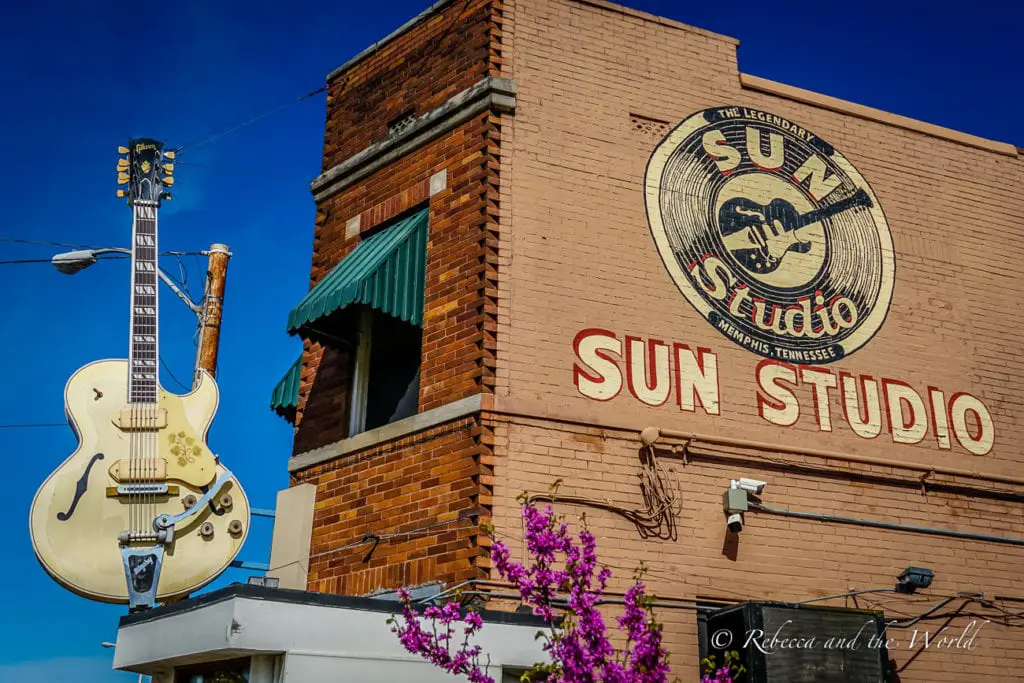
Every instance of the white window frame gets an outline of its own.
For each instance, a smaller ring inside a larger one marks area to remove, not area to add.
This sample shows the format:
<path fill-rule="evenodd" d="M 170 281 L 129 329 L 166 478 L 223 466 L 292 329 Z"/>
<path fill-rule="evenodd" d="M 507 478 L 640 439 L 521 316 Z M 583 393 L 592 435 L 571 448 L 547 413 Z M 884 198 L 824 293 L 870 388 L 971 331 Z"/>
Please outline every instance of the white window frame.
<path fill-rule="evenodd" d="M 373 319 L 373 310 L 369 307 L 363 307 L 360 314 L 357 350 L 354 365 L 350 405 L 349 438 L 365 431 L 366 427 L 366 415 L 370 368 Z"/>

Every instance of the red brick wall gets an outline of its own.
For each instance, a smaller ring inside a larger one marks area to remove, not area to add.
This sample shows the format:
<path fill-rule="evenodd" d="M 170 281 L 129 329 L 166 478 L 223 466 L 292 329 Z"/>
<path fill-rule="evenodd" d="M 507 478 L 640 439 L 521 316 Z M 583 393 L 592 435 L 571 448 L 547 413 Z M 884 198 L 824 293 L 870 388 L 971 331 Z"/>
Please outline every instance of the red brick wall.
<path fill-rule="evenodd" d="M 353 455 L 301 471 L 296 477 L 296 483 L 311 483 L 317 486 L 308 586 L 313 591 L 346 594 L 364 594 L 377 589 L 435 581 L 461 581 L 477 575 L 477 500 L 476 479 L 479 469 L 480 431 L 473 418 L 466 418 L 406 438 L 382 444 Z M 367 560 L 373 542 L 361 543 L 367 533 L 383 537 Z M 386 538 L 390 534 L 399 534 L 398 538 Z"/>
<path fill-rule="evenodd" d="M 488 74 L 490 66 L 490 30 L 491 0 L 458 0 L 449 4 L 337 76 L 328 84 L 327 115 L 324 148 L 324 171 L 387 136 L 389 122 L 411 110 L 418 116 L 441 105 L 454 95 L 476 83 Z"/>
<path fill-rule="evenodd" d="M 496 341 L 500 139 L 503 117 L 485 111 L 438 138 L 318 204 L 310 281 L 312 288 L 358 244 L 360 236 L 345 237 L 347 222 L 359 215 L 361 234 L 409 209 L 428 204 L 429 215 L 419 412 L 493 389 Z M 471 417 L 294 473 L 293 482 L 314 482 L 318 487 L 309 584 L 311 590 L 357 594 L 380 588 L 436 580 L 458 580 L 481 575 L 489 564 L 477 524 L 490 521 L 493 432 Z M 326 170 L 388 134 L 387 122 L 411 108 L 420 116 L 488 75 L 501 75 L 503 8 L 497 0 L 453 2 L 330 82 L 323 165 Z M 304 452 L 347 438 L 351 358 L 348 352 L 306 342 L 293 452 Z M 364 533 L 390 534 L 455 520 L 458 526 L 379 545 L 369 562 L 363 563 L 369 545 L 335 553 L 331 549 L 361 540 Z M 447 188 L 428 198 L 430 176 L 445 171 Z M 477 510 L 486 516 L 462 521 L 458 517 Z"/>
<path fill-rule="evenodd" d="M 493 116 L 484 113 L 444 136 L 322 203 L 318 208 L 310 286 L 326 276 L 358 242 L 360 237 L 345 238 L 345 227 L 349 218 L 367 212 L 380 218 L 390 213 L 373 209 L 411 189 L 419 188 L 437 171 L 448 171 L 448 188 L 429 199 L 429 228 L 423 326 L 423 363 L 421 371 L 419 410 L 428 410 L 488 389 L 493 375 L 493 358 L 486 346 L 494 341 L 493 306 L 487 301 L 488 287 L 493 287 L 496 267 L 488 261 L 497 246 L 491 224 L 496 204 L 493 194 L 494 172 L 487 151 L 499 131 Z M 315 420 L 306 420 L 306 404 L 326 403 L 347 407 L 347 401 L 335 397 L 348 391 L 349 372 L 326 367 L 320 372 L 321 348 L 314 344 L 304 358 L 294 449 L 296 454 L 347 437 L 347 413 L 326 414 Z M 375 226 L 370 220 L 362 221 L 363 232 Z M 336 354 L 336 362 L 347 362 L 347 354 Z M 407 202 L 420 196 L 415 192 L 409 192 Z"/>

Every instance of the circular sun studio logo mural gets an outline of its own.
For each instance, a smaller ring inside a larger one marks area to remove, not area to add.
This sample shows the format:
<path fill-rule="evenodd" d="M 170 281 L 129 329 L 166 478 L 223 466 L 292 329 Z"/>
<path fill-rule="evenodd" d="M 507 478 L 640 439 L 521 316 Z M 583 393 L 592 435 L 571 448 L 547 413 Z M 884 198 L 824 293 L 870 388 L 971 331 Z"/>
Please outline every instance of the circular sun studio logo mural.
<path fill-rule="evenodd" d="M 669 273 L 688 301 L 721 333 L 742 346 L 765 357 L 805 364 L 831 363 L 852 353 L 872 337 L 885 319 L 892 297 L 895 267 L 892 240 L 885 217 L 865 179 L 838 151 L 808 130 L 777 115 L 741 106 L 707 109 L 685 119 L 660 142 L 648 163 L 645 180 L 647 214 L 654 240 Z"/>

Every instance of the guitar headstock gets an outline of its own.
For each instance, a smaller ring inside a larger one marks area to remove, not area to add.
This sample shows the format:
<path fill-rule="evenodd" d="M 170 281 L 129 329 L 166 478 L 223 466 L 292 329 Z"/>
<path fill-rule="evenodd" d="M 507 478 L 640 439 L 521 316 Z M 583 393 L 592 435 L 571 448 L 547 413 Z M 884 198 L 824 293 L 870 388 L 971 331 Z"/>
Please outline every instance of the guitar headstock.
<path fill-rule="evenodd" d="M 165 190 L 173 184 L 173 176 L 175 152 L 171 150 L 165 151 L 162 142 L 146 138 L 130 140 L 127 147 L 118 147 L 119 158 L 117 166 L 119 187 L 117 197 L 127 197 L 129 205 L 145 204 L 158 206 L 163 199 L 170 199 L 170 194 Z"/>

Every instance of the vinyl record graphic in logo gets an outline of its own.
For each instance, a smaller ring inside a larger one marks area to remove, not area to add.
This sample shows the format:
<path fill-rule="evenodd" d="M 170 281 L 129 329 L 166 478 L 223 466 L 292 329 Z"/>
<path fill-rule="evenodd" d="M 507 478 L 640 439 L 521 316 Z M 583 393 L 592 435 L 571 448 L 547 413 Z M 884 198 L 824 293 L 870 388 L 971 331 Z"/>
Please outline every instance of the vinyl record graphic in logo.
<path fill-rule="evenodd" d="M 864 178 L 838 151 L 805 128 L 776 115 L 744 107 L 707 108 L 685 119 L 660 142 L 648 163 L 645 180 L 647 214 L 652 234 L 667 270 L 687 300 L 723 335 L 753 352 L 769 358 L 806 364 L 831 363 L 852 353 L 876 334 L 887 314 L 893 290 L 895 263 L 890 232 L 882 209 Z"/>

